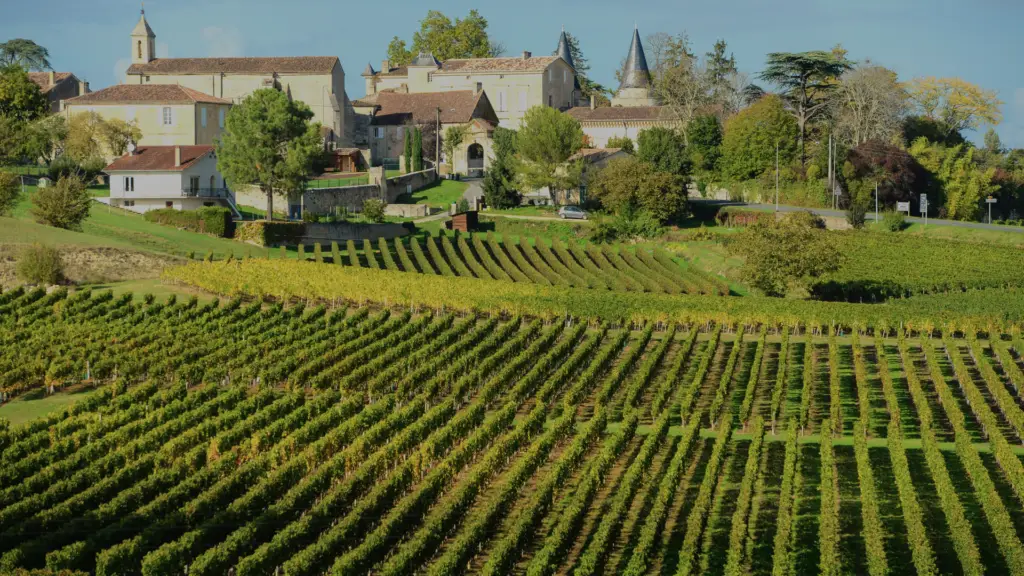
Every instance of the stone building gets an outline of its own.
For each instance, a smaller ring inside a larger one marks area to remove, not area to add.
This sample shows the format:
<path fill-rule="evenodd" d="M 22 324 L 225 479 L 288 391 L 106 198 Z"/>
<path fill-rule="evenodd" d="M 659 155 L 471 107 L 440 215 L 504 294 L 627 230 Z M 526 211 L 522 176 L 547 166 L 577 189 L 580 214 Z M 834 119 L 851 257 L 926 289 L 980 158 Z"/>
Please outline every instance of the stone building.
<path fill-rule="evenodd" d="M 51 113 L 56 113 L 60 111 L 62 101 L 89 93 L 89 83 L 78 79 L 73 73 L 48 71 L 50 72 L 28 72 L 29 79 L 38 86 L 48 101 Z"/>
<path fill-rule="evenodd" d="M 346 132 L 346 109 L 349 105 L 344 89 L 344 71 L 337 56 L 289 57 L 187 58 L 155 58 L 156 36 L 146 19 L 144 11 L 131 35 L 131 64 L 126 73 L 126 84 L 170 84 L 183 86 L 236 104 L 256 90 L 263 88 L 276 88 L 285 92 L 293 99 L 307 104 L 314 114 L 314 120 L 330 130 L 325 135 L 326 144 L 332 148 L 351 141 L 352 135 Z"/>
<path fill-rule="evenodd" d="M 605 148 L 609 139 L 615 137 L 627 137 L 635 142 L 640 132 L 651 127 L 675 127 L 680 124 L 669 108 L 660 105 L 653 91 L 650 73 L 638 30 L 634 28 L 634 33 L 627 57 L 621 84 L 612 99 L 612 107 L 596 107 L 592 98 L 589 106 L 582 106 L 571 109 L 567 112 L 579 121 L 584 133 L 590 140 L 589 145 L 594 148 Z"/>

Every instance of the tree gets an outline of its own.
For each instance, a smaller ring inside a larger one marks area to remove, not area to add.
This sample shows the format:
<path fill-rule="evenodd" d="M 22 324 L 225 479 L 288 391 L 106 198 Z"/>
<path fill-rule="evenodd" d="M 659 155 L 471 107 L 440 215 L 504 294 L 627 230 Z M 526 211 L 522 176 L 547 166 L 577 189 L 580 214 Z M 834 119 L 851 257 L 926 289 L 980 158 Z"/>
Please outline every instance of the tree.
<path fill-rule="evenodd" d="M 408 128 L 404 128 L 404 153 L 403 153 L 404 169 L 405 173 L 410 173 L 412 164 L 412 131 Z"/>
<path fill-rule="evenodd" d="M 987 90 L 958 78 L 946 78 L 924 77 L 911 80 L 907 89 L 911 99 L 916 106 L 919 113 L 925 117 L 942 123 L 948 133 L 975 129 L 985 124 L 998 125 L 1003 117 L 1000 110 L 1003 102 L 999 100 L 995 91 Z"/>
<path fill-rule="evenodd" d="M 310 123 L 313 114 L 305 103 L 290 100 L 284 93 L 271 88 L 257 90 L 231 109 L 227 115 L 225 129 L 217 143 L 217 165 L 221 173 L 234 185 L 257 185 L 267 198 L 267 220 L 273 219 L 273 195 L 296 191 L 303 185 L 317 157 L 323 154 L 319 123 Z"/>
<path fill-rule="evenodd" d="M 52 69 L 48 60 L 49 54 L 47 49 L 28 39 L 13 39 L 0 44 L 0 66 L 18 66 L 27 71 L 43 71 Z"/>
<path fill-rule="evenodd" d="M 686 205 L 685 178 L 674 174 L 659 170 L 652 164 L 633 157 L 612 160 L 588 180 L 588 193 L 605 207 L 619 214 L 642 210 L 647 212 L 662 223 L 685 213 Z"/>
<path fill-rule="evenodd" d="M 0 217 L 9 215 L 17 203 L 20 195 L 21 187 L 20 177 L 14 174 L 8 172 L 0 171 Z"/>
<path fill-rule="evenodd" d="M 96 112 L 88 111 L 73 115 L 68 123 L 67 134 L 64 145 L 64 154 L 80 164 L 89 160 L 102 157 L 104 120 Z"/>
<path fill-rule="evenodd" d="M 878 140 L 870 140 L 862 143 L 848 152 L 847 159 L 853 170 L 853 178 L 865 182 L 873 195 L 874 184 L 878 186 L 879 203 L 882 207 L 893 208 L 897 202 L 914 200 L 916 194 L 922 191 L 918 187 L 923 185 L 926 177 L 923 169 L 914 157 L 900 147 Z M 853 188 L 848 185 L 847 193 L 852 193 Z"/>
<path fill-rule="evenodd" d="M 465 140 L 468 134 L 468 126 L 461 125 L 450 126 L 445 130 L 442 142 L 442 148 L 448 163 L 449 173 L 454 173 L 455 152 Z"/>
<path fill-rule="evenodd" d="M 534 106 L 525 113 L 517 138 L 516 172 L 522 186 L 531 189 L 549 188 L 552 201 L 556 201 L 556 192 L 575 188 L 579 185 L 582 169 L 578 162 L 569 162 L 569 158 L 582 148 L 584 140 L 583 132 L 579 123 L 576 119 L 553 108 L 545 106 Z"/>
<path fill-rule="evenodd" d="M 686 148 L 685 139 L 678 131 L 664 127 L 654 127 L 641 131 L 638 135 L 638 159 L 651 164 L 655 169 L 681 178 L 685 181 L 689 174 L 691 166 Z"/>
<path fill-rule="evenodd" d="M 708 80 L 714 101 L 724 103 L 730 99 L 729 93 L 733 91 L 734 87 L 730 82 L 730 78 L 738 73 L 735 58 L 732 52 L 726 57 L 727 44 L 724 39 L 718 39 L 714 45 L 712 51 L 706 53 Z"/>
<path fill-rule="evenodd" d="M 0 115 L 0 164 L 6 164 L 16 162 L 22 159 L 25 143 L 25 135 L 26 123 L 11 117 Z"/>
<path fill-rule="evenodd" d="M 687 135 L 689 154 L 692 163 L 698 170 L 712 171 L 716 170 L 721 154 L 721 147 L 723 139 L 722 127 L 717 116 L 710 114 L 695 117 L 687 129 Z"/>
<path fill-rule="evenodd" d="M 902 126 L 903 138 L 904 143 L 908 146 L 920 138 L 925 138 L 929 141 L 951 147 L 966 143 L 966 139 L 958 131 L 952 130 L 942 121 L 918 115 L 910 115 L 905 118 Z"/>
<path fill-rule="evenodd" d="M 996 154 L 1000 154 L 1004 152 L 999 135 L 994 128 L 990 127 L 984 136 L 984 141 L 985 149 L 990 152 Z"/>
<path fill-rule="evenodd" d="M 500 127 L 496 127 L 492 138 L 494 155 L 484 178 L 482 185 L 486 202 L 488 206 L 501 209 L 514 207 L 519 205 L 521 197 L 515 186 L 514 157 L 516 151 L 517 131 Z"/>
<path fill-rule="evenodd" d="M 796 152 L 795 136 L 798 132 L 797 122 L 791 114 L 787 113 L 780 98 L 774 95 L 768 95 L 728 120 L 725 125 L 725 135 L 723 140 L 721 166 L 724 174 L 738 180 L 747 180 L 774 169 L 776 162 L 776 146 L 778 146 L 779 165 L 785 165 L 792 161 Z"/>
<path fill-rule="evenodd" d="M 413 58 L 412 52 L 407 49 L 406 42 L 395 35 L 388 46 L 387 50 L 389 65 L 395 67 L 405 66 L 411 62 Z M 381 71 L 385 73 L 389 71 L 385 70 Z"/>
<path fill-rule="evenodd" d="M 25 128 L 23 140 L 26 157 L 40 159 L 47 164 L 51 162 L 63 151 L 68 134 L 68 126 L 64 116 L 55 114 L 38 119 L 28 124 Z"/>
<path fill-rule="evenodd" d="M 843 52 L 810 51 L 799 53 L 769 53 L 766 68 L 759 77 L 778 86 L 789 109 L 797 122 L 798 132 L 799 155 L 802 167 L 806 160 L 806 149 L 805 142 L 808 125 L 823 114 L 827 109 L 829 98 L 837 86 L 836 79 L 852 67 L 852 63 L 846 60 Z"/>
<path fill-rule="evenodd" d="M 142 132 L 138 127 L 135 121 L 127 122 L 118 118 L 112 118 L 102 122 L 99 127 L 100 137 L 112 156 L 119 157 L 124 155 L 130 143 L 137 143 L 143 136 Z"/>
<path fill-rule="evenodd" d="M 19 278 L 27 283 L 39 285 L 54 285 L 60 283 L 64 278 L 64 265 L 59 252 L 56 248 L 37 243 L 23 247 L 19 254 L 15 272 Z"/>
<path fill-rule="evenodd" d="M 843 75 L 835 93 L 833 114 L 836 127 L 836 133 L 854 146 L 871 140 L 890 141 L 900 132 L 908 109 L 908 98 L 905 88 L 898 82 L 896 73 L 884 67 L 873 65 L 864 65 L 849 71 Z"/>
<path fill-rule="evenodd" d="M 389 56 L 402 64 L 408 63 L 416 53 L 429 53 L 441 61 L 457 58 L 472 58 L 495 57 L 505 50 L 500 44 L 492 41 L 487 34 L 488 22 L 474 8 L 465 19 L 452 20 L 440 11 L 430 10 L 420 24 L 420 30 L 414 33 L 411 51 L 405 51 L 405 42 L 396 37 L 392 40 L 388 50 Z"/>
<path fill-rule="evenodd" d="M 933 180 L 929 195 L 930 202 L 937 204 L 941 200 L 941 217 L 957 220 L 976 220 L 982 211 L 982 202 L 988 196 L 996 193 L 999 187 L 996 183 L 997 168 L 983 168 L 977 164 L 974 158 L 976 150 L 968 144 L 948 147 L 928 141 L 924 138 L 919 138 L 913 142 L 908 151 L 930 175 Z"/>
<path fill-rule="evenodd" d="M 7 66 L 0 69 L 0 116 L 6 117 L 25 122 L 34 120 L 45 115 L 49 112 L 49 103 L 38 86 L 30 80 L 26 71 L 18 66 Z"/>
<path fill-rule="evenodd" d="M 413 127 L 412 146 L 412 166 L 414 172 L 419 172 L 423 170 L 422 137 L 422 133 L 419 127 Z"/>
<path fill-rule="evenodd" d="M 685 130 L 696 115 L 712 103 L 711 90 L 711 78 L 704 64 L 683 55 L 676 63 L 666 67 L 654 85 L 654 93 L 676 119 L 683 130 L 684 142 L 686 137 Z"/>
<path fill-rule="evenodd" d="M 387 203 L 380 199 L 376 198 L 369 198 L 363 201 L 362 210 L 364 216 L 372 222 L 377 223 L 385 222 L 386 217 L 386 211 Z"/>
<path fill-rule="evenodd" d="M 623 151 L 629 154 L 633 154 L 635 151 L 633 140 L 626 136 L 612 136 L 607 141 L 606 148 L 619 148 Z"/>
<path fill-rule="evenodd" d="M 37 222 L 58 228 L 73 230 L 80 230 L 82 222 L 88 217 L 92 200 L 84 182 L 78 178 L 73 176 L 61 178 L 53 186 L 37 189 L 32 198 L 33 207 L 31 213 Z"/>
<path fill-rule="evenodd" d="M 841 261 L 841 254 L 830 239 L 827 232 L 801 224 L 797 219 L 759 221 L 745 230 L 729 245 L 730 250 L 744 258 L 742 273 L 745 280 L 752 286 L 769 296 L 782 297 L 795 288 L 806 289 L 812 279 L 837 270 Z"/>

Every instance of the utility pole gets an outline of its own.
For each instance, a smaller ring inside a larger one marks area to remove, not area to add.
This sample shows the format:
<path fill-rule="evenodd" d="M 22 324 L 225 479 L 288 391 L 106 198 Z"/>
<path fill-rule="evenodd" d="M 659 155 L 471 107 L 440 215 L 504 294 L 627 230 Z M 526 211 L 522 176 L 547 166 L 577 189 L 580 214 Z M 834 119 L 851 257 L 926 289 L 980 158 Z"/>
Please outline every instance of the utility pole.
<path fill-rule="evenodd" d="M 829 156 L 828 157 L 827 173 L 828 189 L 833 198 L 833 210 L 835 207 L 835 199 L 833 177 L 832 135 L 830 130 L 828 145 Z"/>
<path fill-rule="evenodd" d="M 876 224 L 879 220 L 878 205 L 878 184 L 876 180 L 875 189 L 875 220 Z"/>
<path fill-rule="evenodd" d="M 775 211 L 778 212 L 779 208 L 779 143 L 777 140 L 776 147 L 776 159 L 775 176 L 776 184 Z"/>
<path fill-rule="evenodd" d="M 440 139 L 441 135 L 440 128 L 440 118 L 441 108 L 437 106 L 436 111 L 435 145 L 435 179 L 439 179 L 440 175 L 439 173 L 440 161 Z"/>

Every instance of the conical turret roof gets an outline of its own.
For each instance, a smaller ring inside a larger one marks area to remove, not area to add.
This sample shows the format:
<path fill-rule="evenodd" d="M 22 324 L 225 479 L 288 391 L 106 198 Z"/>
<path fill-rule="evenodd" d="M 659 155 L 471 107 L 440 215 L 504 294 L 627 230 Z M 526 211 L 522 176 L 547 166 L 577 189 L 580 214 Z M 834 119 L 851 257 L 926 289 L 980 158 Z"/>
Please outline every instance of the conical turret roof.
<path fill-rule="evenodd" d="M 650 74 L 638 30 L 635 28 L 629 52 L 627 56 L 620 90 L 630 88 L 645 88 L 649 87 L 651 83 Z"/>
<path fill-rule="evenodd" d="M 146 20 L 144 10 L 141 12 L 140 19 L 132 32 L 132 36 L 139 36 L 143 35 L 155 38 L 155 34 Z"/>
<path fill-rule="evenodd" d="M 561 57 L 575 72 L 576 65 L 573 59 L 566 33 L 563 27 L 555 53 L 555 55 Z M 578 90 L 580 86 L 578 75 L 574 75 L 574 88 Z"/>
<path fill-rule="evenodd" d="M 361 76 L 374 76 L 376 73 L 370 63 L 368 63 L 366 69 L 362 72 Z"/>

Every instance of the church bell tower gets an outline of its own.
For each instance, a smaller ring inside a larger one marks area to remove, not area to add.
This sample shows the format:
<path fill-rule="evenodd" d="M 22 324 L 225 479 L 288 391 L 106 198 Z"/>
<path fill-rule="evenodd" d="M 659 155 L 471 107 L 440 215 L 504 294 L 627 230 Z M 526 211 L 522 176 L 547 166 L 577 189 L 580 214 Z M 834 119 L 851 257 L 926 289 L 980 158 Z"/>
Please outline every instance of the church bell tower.
<path fill-rule="evenodd" d="M 155 34 L 146 20 L 143 7 L 141 14 L 140 19 L 131 34 L 131 62 L 134 64 L 145 64 L 155 59 Z"/>

